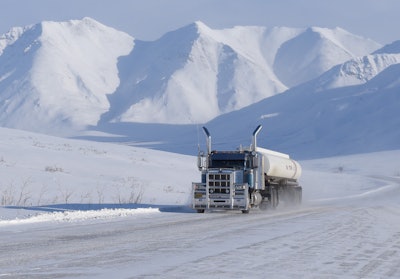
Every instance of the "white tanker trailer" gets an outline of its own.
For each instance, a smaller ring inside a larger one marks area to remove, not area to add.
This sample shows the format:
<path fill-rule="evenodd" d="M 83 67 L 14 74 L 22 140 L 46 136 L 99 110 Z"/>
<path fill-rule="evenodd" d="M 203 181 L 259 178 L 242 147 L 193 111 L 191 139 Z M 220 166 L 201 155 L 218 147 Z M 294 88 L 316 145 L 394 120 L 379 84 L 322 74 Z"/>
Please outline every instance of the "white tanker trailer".
<path fill-rule="evenodd" d="M 202 127 L 207 137 L 207 155 L 203 152 L 199 152 L 198 159 L 198 166 L 201 173 L 201 182 L 196 182 L 192 183 L 193 191 L 193 207 L 197 212 L 202 213 L 206 210 L 211 209 L 221 209 L 240 210 L 244 213 L 248 213 L 251 208 L 259 208 L 263 210 L 270 208 L 276 208 L 280 201 L 292 204 L 300 204 L 302 197 L 302 188 L 298 183 L 298 179 L 301 174 L 301 167 L 298 162 L 291 159 L 289 155 L 266 149 L 257 147 L 256 137 L 262 127 L 260 124 L 253 133 L 253 138 L 252 147 L 245 149 L 241 148 L 234 151 L 219 151 L 211 150 L 211 136 L 207 128 Z"/>

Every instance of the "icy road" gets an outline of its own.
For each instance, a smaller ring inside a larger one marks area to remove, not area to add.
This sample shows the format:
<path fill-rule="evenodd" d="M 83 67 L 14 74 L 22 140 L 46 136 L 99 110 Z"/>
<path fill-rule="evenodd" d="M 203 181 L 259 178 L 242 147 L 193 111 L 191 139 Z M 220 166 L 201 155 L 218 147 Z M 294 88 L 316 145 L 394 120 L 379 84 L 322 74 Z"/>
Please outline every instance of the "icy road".
<path fill-rule="evenodd" d="M 90 218 L 86 220 L 76 219 L 0 225 L 0 278 L 283 278 L 400 278 L 400 179 L 396 177 L 373 177 L 377 187 L 359 194 L 337 199 L 316 200 L 297 208 L 282 208 L 275 211 L 263 212 L 255 210 L 248 214 L 229 212 L 219 212 L 196 214 L 187 209 L 179 211 L 146 209 L 139 213 L 115 218 Z"/>

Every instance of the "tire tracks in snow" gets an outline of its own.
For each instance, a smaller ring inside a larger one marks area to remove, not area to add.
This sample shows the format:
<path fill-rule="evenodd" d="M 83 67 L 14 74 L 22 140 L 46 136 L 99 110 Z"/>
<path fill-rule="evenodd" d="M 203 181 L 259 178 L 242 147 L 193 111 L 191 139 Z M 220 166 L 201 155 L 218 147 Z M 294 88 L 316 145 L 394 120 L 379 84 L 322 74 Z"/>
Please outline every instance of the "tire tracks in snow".
<path fill-rule="evenodd" d="M 400 214 L 399 195 L 399 178 L 371 177 L 388 183 L 375 191 L 342 201 L 330 202 L 324 207 L 311 210 L 310 214 L 294 213 L 271 214 L 267 219 L 252 219 L 251 223 L 246 223 L 247 228 L 246 233 L 253 240 L 238 246 L 233 246 L 226 251 L 215 250 L 213 254 L 187 262 L 182 266 L 169 269 L 167 274 L 182 276 L 186 274 L 202 274 L 210 278 L 218 278 L 226 276 L 233 278 L 247 277 L 258 278 L 285 278 L 289 277 L 306 278 L 400 278 L 400 227 L 399 222 L 392 222 L 399 219 Z M 252 234 L 251 230 L 265 230 L 265 236 L 261 238 L 259 234 Z M 235 228 L 230 233 L 243 233 L 242 228 Z M 281 230 L 281 234 L 277 235 L 273 233 L 277 227 Z M 260 258 L 265 259 L 265 263 L 260 263 Z"/>

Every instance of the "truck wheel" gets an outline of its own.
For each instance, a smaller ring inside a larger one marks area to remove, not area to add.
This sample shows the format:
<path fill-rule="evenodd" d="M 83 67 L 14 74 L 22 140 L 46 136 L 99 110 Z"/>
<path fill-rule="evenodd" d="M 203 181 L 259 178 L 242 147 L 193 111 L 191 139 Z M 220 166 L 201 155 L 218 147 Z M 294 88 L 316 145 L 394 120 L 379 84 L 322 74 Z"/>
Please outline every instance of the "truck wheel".
<path fill-rule="evenodd" d="M 244 214 L 247 214 L 251 211 L 248 209 L 246 210 L 242 210 L 243 215 Z"/>
<path fill-rule="evenodd" d="M 206 211 L 203 209 L 197 209 L 197 213 L 204 213 Z"/>

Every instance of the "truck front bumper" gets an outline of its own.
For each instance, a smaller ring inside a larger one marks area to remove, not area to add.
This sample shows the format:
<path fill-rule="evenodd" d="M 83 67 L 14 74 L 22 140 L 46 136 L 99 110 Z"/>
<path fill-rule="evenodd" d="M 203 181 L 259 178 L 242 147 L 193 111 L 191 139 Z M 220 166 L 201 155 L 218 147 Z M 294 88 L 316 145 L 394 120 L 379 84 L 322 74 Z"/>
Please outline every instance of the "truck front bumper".
<path fill-rule="evenodd" d="M 202 209 L 211 209 L 244 210 L 248 210 L 250 206 L 249 203 L 249 193 L 247 184 L 241 185 L 233 185 L 230 189 L 229 193 L 215 193 L 213 188 L 208 186 L 204 183 L 192 183 L 193 192 L 193 196 L 192 207 L 197 210 Z"/>

